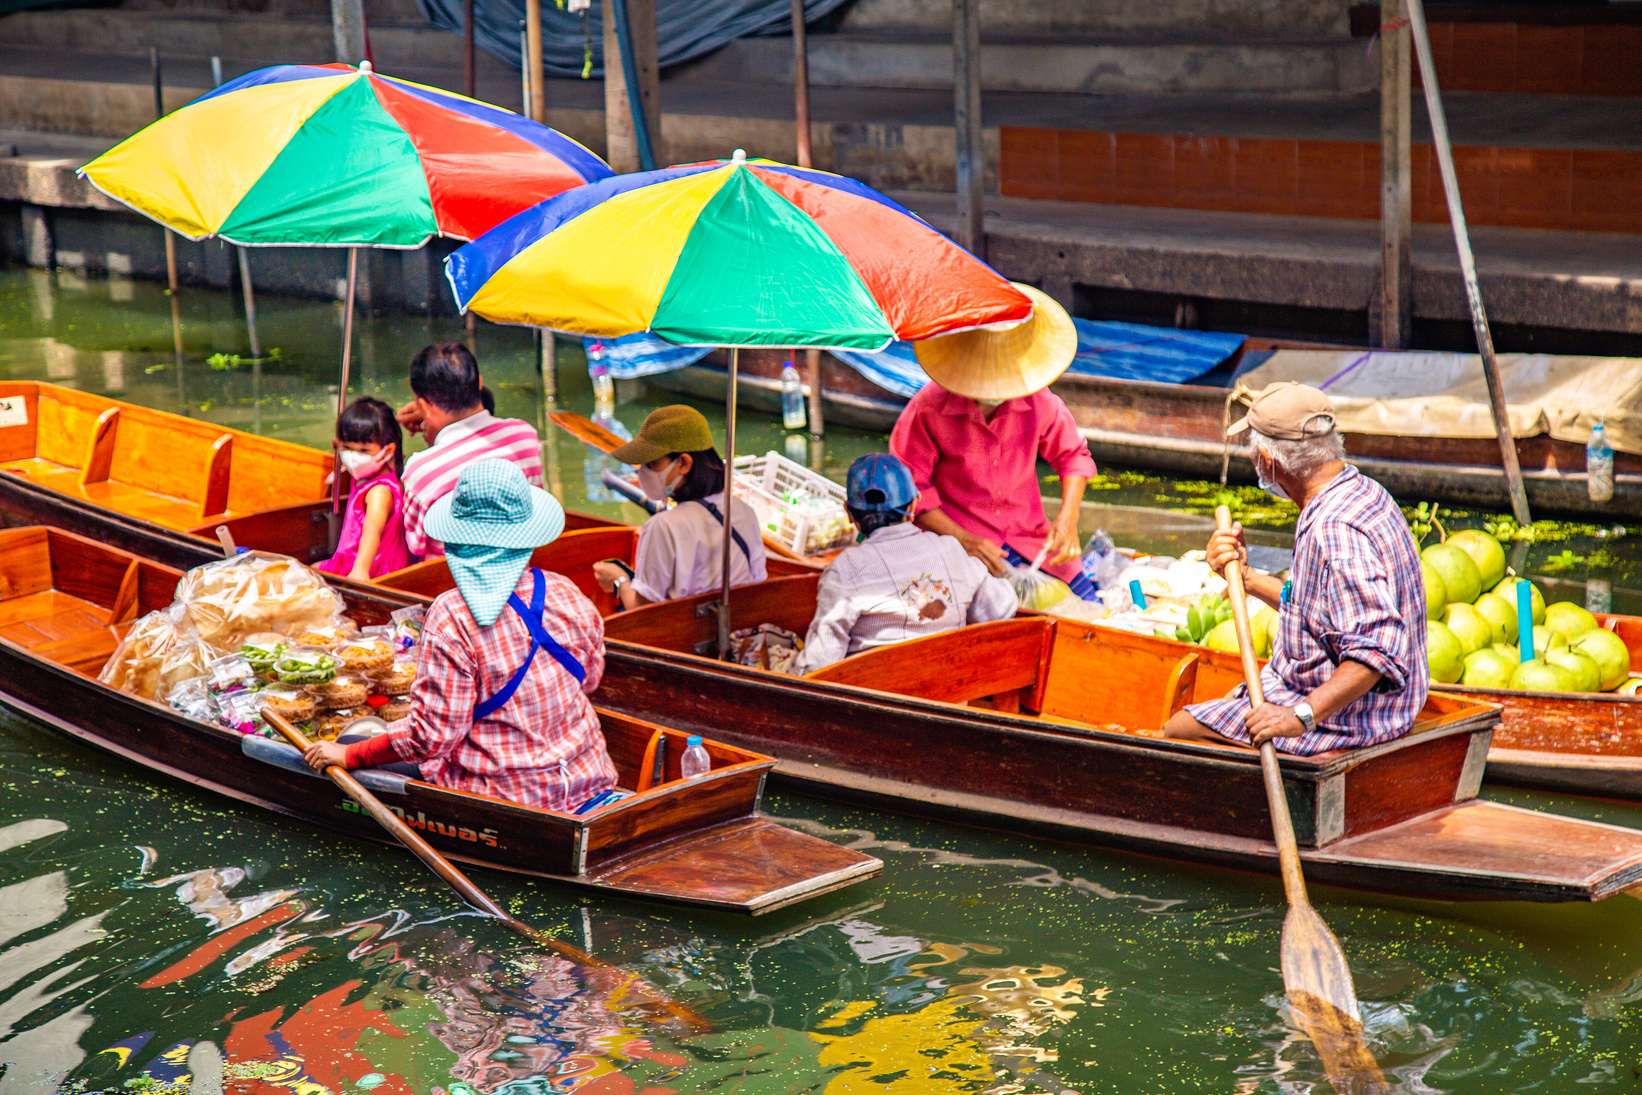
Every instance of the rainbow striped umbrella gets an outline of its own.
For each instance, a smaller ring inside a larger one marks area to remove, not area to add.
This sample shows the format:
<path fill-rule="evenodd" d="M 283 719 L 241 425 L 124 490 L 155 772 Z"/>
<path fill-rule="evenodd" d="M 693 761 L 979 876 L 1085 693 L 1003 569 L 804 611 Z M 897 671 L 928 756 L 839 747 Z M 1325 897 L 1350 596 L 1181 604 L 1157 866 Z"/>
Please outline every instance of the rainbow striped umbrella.
<path fill-rule="evenodd" d="M 916 340 L 967 328 L 1018 323 L 1031 315 L 1032 302 L 1004 278 L 887 197 L 845 177 L 764 160 L 747 161 L 739 150 L 735 158 L 609 178 L 552 198 L 505 221 L 447 258 L 446 267 L 459 307 L 496 322 L 527 324 L 589 336 L 614 337 L 646 331 L 682 345 L 810 347 L 879 350 L 895 339 Z"/>
<path fill-rule="evenodd" d="M 262 68 L 223 85 L 139 132 L 79 170 L 97 188 L 192 240 L 216 235 L 240 245 L 419 247 L 434 235 L 469 240 L 541 200 L 612 174 L 607 165 L 585 147 L 545 126 L 486 103 L 374 73 L 367 61 L 356 69 L 344 64 Z"/>

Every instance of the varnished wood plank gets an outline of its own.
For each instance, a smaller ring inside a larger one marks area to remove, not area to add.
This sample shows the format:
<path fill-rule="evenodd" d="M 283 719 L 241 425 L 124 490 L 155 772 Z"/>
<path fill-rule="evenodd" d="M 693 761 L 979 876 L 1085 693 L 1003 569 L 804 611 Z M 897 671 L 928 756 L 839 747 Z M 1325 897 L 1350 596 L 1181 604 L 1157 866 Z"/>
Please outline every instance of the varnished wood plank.
<path fill-rule="evenodd" d="M 329 557 L 327 517 L 330 507 L 329 498 L 273 506 L 195 525 L 186 531 L 209 542 L 209 550 L 220 551 L 216 530 L 220 524 L 227 527 L 236 544 L 287 555 L 307 563 Z"/>
<path fill-rule="evenodd" d="M 1041 712 L 1096 723 L 1116 723 L 1135 730 L 1159 729 L 1179 698 L 1178 692 L 1186 673 L 1183 661 L 1190 658 L 1195 665 L 1196 655 L 1180 644 L 1062 619 L 1057 622 L 1039 707 Z"/>
<path fill-rule="evenodd" d="M 13 426 L 0 427 L 0 467 L 12 462 L 32 459 L 36 454 L 36 436 L 38 417 L 38 385 L 30 382 L 0 382 L 0 397 L 18 397 L 23 398 L 27 421 Z"/>
<path fill-rule="evenodd" d="M 114 625 L 128 623 L 136 618 L 138 603 L 140 566 L 138 561 L 134 559 L 129 562 L 110 606 L 109 615 L 109 624 Z"/>
<path fill-rule="evenodd" d="M 26 528 L 0 531 L 0 602 L 5 602 L 52 589 L 52 570 L 46 530 Z M 0 613 L 4 612 L 4 603 L 0 604 Z"/>
<path fill-rule="evenodd" d="M 868 650 L 808 674 L 810 680 L 845 684 L 903 695 L 959 703 L 1036 686 L 1039 665 L 1055 626 L 1045 616 L 972 625 L 936 635 Z M 1019 710 L 1019 697 L 1004 702 Z"/>
<path fill-rule="evenodd" d="M 202 521 L 211 516 L 222 514 L 228 509 L 229 489 L 235 438 L 233 434 L 225 433 L 215 439 L 208 450 L 200 495 L 198 518 Z"/>
<path fill-rule="evenodd" d="M 81 486 L 90 483 L 106 481 L 110 476 L 120 415 L 120 407 L 108 407 L 97 418 L 87 441 L 78 481 Z"/>
<path fill-rule="evenodd" d="M 664 602 L 617 614 L 606 620 L 606 636 L 683 653 L 693 651 L 696 644 L 716 638 L 716 618 L 709 614 L 698 614 L 699 607 L 717 601 L 717 592 Z M 804 636 L 814 615 L 819 572 L 731 588 L 732 616 L 736 628 L 772 623 Z"/>

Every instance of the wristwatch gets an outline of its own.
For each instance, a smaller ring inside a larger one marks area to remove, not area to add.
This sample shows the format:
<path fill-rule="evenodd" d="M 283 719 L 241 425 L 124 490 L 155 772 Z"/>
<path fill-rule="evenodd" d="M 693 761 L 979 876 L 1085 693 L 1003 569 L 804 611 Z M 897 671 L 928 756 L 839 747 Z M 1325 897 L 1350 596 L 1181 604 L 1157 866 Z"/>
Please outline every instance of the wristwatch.
<path fill-rule="evenodd" d="M 1313 709 L 1308 702 L 1303 701 L 1293 706 L 1292 711 L 1302 724 L 1305 731 L 1310 732 L 1315 729 L 1315 721 Z"/>
<path fill-rule="evenodd" d="M 622 585 L 630 581 L 628 575 L 618 575 L 612 582 L 612 592 L 619 592 Z"/>

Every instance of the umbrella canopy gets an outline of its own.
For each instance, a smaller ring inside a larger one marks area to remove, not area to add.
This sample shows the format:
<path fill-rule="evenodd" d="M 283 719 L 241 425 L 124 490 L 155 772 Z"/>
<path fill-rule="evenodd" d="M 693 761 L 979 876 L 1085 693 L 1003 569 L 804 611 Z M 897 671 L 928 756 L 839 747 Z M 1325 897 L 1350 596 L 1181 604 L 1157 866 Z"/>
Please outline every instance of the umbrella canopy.
<path fill-rule="evenodd" d="M 849 178 L 763 160 L 747 161 L 739 151 L 735 158 L 609 178 L 552 198 L 505 221 L 445 260 L 458 305 L 492 321 L 533 325 L 592 336 L 617 337 L 647 330 L 676 344 L 724 346 L 805 346 L 876 350 L 896 339 L 919 340 L 959 329 L 1020 323 L 1033 313 L 1029 297 L 896 202 Z"/>
<path fill-rule="evenodd" d="M 106 193 L 193 240 L 216 235 L 240 245 L 300 245 L 417 248 L 434 235 L 469 240 L 543 199 L 612 174 L 606 163 L 575 141 L 529 119 L 475 100 L 377 74 L 365 65 L 278 66 L 260 69 L 223 85 L 144 129 L 81 169 L 80 174 Z"/>

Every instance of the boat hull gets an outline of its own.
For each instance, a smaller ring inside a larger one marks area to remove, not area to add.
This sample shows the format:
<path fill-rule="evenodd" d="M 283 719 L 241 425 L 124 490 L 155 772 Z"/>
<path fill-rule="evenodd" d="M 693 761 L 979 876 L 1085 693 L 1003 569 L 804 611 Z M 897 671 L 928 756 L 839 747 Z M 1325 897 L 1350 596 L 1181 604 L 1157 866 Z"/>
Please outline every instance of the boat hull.
<path fill-rule="evenodd" d="M 1048 727 L 1027 718 L 790 679 L 615 640 L 609 644 L 601 702 L 621 711 L 665 708 L 675 726 L 717 725 L 724 739 L 777 757 L 773 779 L 797 789 L 899 812 L 1078 843 L 1268 873 L 1278 870 L 1254 755 L 1073 727 Z M 1642 833 L 1520 811 L 1473 799 L 1489 737 L 1485 729 L 1351 759 L 1332 767 L 1284 758 L 1284 778 L 1310 878 L 1343 886 L 1448 899 L 1592 900 L 1642 882 Z M 1342 838 L 1315 843 L 1332 815 Z"/>

